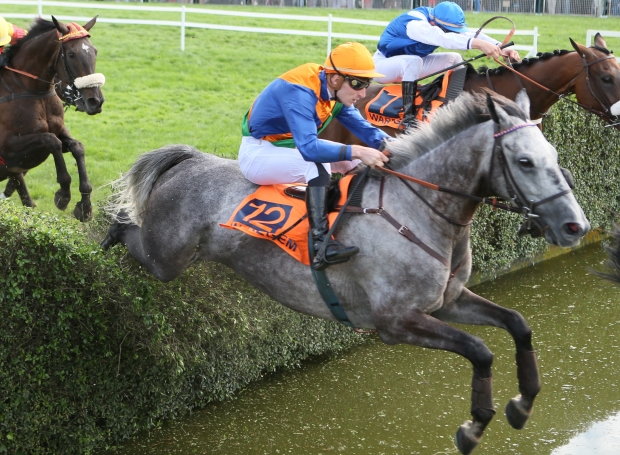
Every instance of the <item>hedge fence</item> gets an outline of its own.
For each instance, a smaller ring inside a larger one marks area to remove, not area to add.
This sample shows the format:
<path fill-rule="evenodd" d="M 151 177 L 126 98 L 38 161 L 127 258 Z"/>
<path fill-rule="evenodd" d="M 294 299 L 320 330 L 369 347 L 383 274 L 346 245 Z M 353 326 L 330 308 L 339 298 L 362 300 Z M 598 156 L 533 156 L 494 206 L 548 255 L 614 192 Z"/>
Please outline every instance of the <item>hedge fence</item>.
<path fill-rule="evenodd" d="M 363 341 L 362 337 L 342 326 L 295 313 L 275 303 L 222 266 L 210 263 L 197 264 L 172 283 L 162 284 L 150 276 L 118 246 L 104 254 L 92 239 L 102 237 L 105 227 L 101 219 L 86 226 L 4 202 L 0 211 L 0 434 L 0 454 L 83 454 L 116 444 L 134 434 L 214 401 L 225 399 L 251 381 L 279 368 L 292 368 L 309 356 L 339 352 Z M 560 151 L 560 163 L 573 171 L 577 184 L 575 192 L 593 226 L 607 228 L 618 209 L 620 170 L 618 131 L 603 128 L 601 122 L 566 103 L 555 109 L 546 121 L 545 132 Z M 513 262 L 545 253 L 544 241 L 516 237 L 518 217 L 484 210 L 477 217 L 473 236 L 474 262 L 478 276 L 488 276 L 509 268 Z"/>

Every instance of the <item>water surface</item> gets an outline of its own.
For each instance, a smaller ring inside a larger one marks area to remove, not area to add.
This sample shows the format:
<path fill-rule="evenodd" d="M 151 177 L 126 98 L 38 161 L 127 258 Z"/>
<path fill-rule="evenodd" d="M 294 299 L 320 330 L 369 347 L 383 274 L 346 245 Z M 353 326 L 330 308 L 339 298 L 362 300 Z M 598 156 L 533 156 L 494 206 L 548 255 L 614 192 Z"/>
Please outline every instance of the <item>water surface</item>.
<path fill-rule="evenodd" d="M 201 454 L 306 454 L 310 455 L 349 454 L 401 455 L 418 454 L 457 454 L 452 438 L 459 425 L 469 418 L 471 367 L 465 359 L 451 353 L 406 346 L 387 346 L 372 336 L 368 343 L 337 358 L 313 360 L 296 371 L 274 374 L 240 392 L 235 399 L 212 405 L 188 418 L 165 424 L 162 429 L 141 435 L 123 446 L 120 453 L 126 455 Z M 525 316 L 533 330 L 534 345 L 538 352 L 542 388 L 531 420 L 523 431 L 513 430 L 505 420 L 504 405 L 518 393 L 513 340 L 501 329 L 465 326 L 461 328 L 482 338 L 495 354 L 494 379 L 496 414 L 475 454 L 620 455 L 620 391 L 619 384 L 620 289 L 589 274 L 586 267 L 600 268 L 605 257 L 599 245 L 594 245 L 475 287 L 473 291 L 503 306 L 516 309 Z"/>

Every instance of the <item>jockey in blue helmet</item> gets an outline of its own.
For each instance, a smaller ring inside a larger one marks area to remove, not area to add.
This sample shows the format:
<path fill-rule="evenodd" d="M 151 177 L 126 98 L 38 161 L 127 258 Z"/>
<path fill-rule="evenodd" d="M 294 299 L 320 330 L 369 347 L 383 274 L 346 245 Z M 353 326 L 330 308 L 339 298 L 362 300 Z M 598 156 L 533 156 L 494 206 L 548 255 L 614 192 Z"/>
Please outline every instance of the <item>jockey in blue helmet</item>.
<path fill-rule="evenodd" d="M 445 1 L 433 8 L 427 7 L 420 7 L 400 15 L 390 22 L 380 37 L 378 48 L 373 57 L 377 71 L 385 75 L 381 78 L 375 78 L 375 82 L 384 83 L 402 82 L 403 102 L 405 109 L 404 125 L 413 120 L 412 104 L 415 97 L 416 81 L 426 76 L 463 61 L 461 55 L 453 52 L 433 53 L 438 47 L 458 50 L 479 49 L 489 57 L 497 58 L 503 56 L 516 61 L 520 60 L 518 52 L 513 49 L 499 49 L 500 42 L 482 33 L 475 39 L 474 34 L 468 31 L 463 11 L 457 3 Z"/>

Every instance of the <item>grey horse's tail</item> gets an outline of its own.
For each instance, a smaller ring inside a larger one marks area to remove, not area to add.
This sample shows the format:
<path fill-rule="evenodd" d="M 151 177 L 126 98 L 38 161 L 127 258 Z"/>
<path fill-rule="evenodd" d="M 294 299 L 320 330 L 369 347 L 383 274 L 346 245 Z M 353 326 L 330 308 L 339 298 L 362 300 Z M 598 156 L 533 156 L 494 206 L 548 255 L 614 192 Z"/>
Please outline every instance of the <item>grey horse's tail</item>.
<path fill-rule="evenodd" d="M 191 158 L 204 157 L 203 153 L 187 145 L 169 145 L 159 149 L 142 154 L 128 172 L 112 183 L 113 193 L 105 209 L 106 213 L 116 221 L 123 223 L 132 223 L 141 226 L 148 200 L 155 183 L 161 175 L 181 162 Z M 124 212 L 122 217 L 116 217 L 120 212 Z"/>

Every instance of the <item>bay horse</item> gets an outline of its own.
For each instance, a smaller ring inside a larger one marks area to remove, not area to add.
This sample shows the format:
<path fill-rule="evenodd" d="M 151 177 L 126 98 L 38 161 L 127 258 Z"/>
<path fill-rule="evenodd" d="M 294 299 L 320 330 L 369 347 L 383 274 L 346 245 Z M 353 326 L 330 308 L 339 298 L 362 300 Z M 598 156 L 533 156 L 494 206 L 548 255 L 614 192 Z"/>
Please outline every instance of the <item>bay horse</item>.
<path fill-rule="evenodd" d="M 83 26 L 73 23 L 66 25 L 52 17 L 52 21 L 36 19 L 28 34 L 4 52 L 4 64 L 0 71 L 0 161 L 0 181 L 9 179 L 5 192 L 0 197 L 5 199 L 17 190 L 23 205 L 30 207 L 35 206 L 25 185 L 24 175 L 27 171 L 43 163 L 51 153 L 54 159 L 60 189 L 56 192 L 54 201 L 57 208 L 65 210 L 71 199 L 70 187 L 71 180 L 62 154 L 70 151 L 76 161 L 79 175 L 79 190 L 82 196 L 74 210 L 74 216 L 84 222 L 92 217 L 92 207 L 90 199 L 92 188 L 88 178 L 85 162 L 85 152 L 83 144 L 72 137 L 64 124 L 64 112 L 62 102 L 55 92 L 54 78 L 58 77 L 64 84 L 79 87 L 85 111 L 89 116 L 101 112 L 104 98 L 100 88 L 104 80 L 103 75 L 95 73 L 97 51 L 90 41 L 88 32 L 95 24 L 97 16 Z"/>
<path fill-rule="evenodd" d="M 530 119 L 535 120 L 544 118 L 549 110 L 559 99 L 574 93 L 578 103 L 584 108 L 620 128 L 620 78 L 620 66 L 609 50 L 603 37 L 597 32 L 594 42 L 594 46 L 589 48 L 570 40 L 575 51 L 556 51 L 552 53 L 539 54 L 538 58 L 524 59 L 521 63 L 513 63 L 513 68 L 519 73 L 544 86 L 546 90 L 502 67 L 490 70 L 484 67 L 477 71 L 468 64 L 463 91 L 470 93 L 475 93 L 490 89 L 510 99 L 514 100 L 522 88 L 526 89 L 531 101 L 530 106 Z M 363 144 L 360 140 L 335 119 L 320 134 L 319 138 L 347 144 Z M 367 94 L 355 104 L 365 119 L 365 107 L 379 92 L 383 86 L 373 83 L 367 90 Z M 393 137 L 403 131 L 387 126 L 379 127 Z"/>
<path fill-rule="evenodd" d="M 339 227 L 338 240 L 359 247 L 361 252 L 344 264 L 329 267 L 326 272 L 353 326 L 376 330 L 383 343 L 400 343 L 455 352 L 470 361 L 473 367 L 471 421 L 467 421 L 457 430 L 456 441 L 461 454 L 470 454 L 495 413 L 492 397 L 491 374 L 493 355 L 482 340 L 448 323 L 500 326 L 511 334 L 515 342 L 519 395 L 509 401 L 505 411 L 509 422 L 516 430 L 525 427 L 541 384 L 529 326 L 521 315 L 478 296 L 464 287 L 471 273 L 470 222 L 480 202 L 421 187 L 416 195 L 394 175 L 379 178 L 377 169 L 365 185 L 360 199 L 364 208 L 382 207 L 402 224 L 401 229 L 392 229 L 383 216 L 355 215 Z M 207 154 L 184 145 L 171 145 L 141 155 L 131 169 L 117 181 L 116 201 L 108 209 L 115 219 L 101 245 L 105 250 L 118 242 L 127 246 L 129 253 L 160 281 L 171 281 L 198 259 L 223 263 L 275 300 L 296 311 L 328 320 L 335 320 L 313 282 L 310 268 L 292 258 L 272 242 L 222 228 L 240 202 L 258 187 L 243 177 L 237 161 Z M 390 143 L 392 169 L 479 198 L 495 195 L 514 200 L 519 207 L 536 218 L 547 241 L 564 247 L 575 246 L 591 227 L 558 166 L 556 151 L 529 118 L 529 100 L 524 92 L 514 102 L 499 96 L 465 94 L 436 114 L 433 121 L 410 130 Z M 409 242 L 403 232 L 413 231 L 421 243 Z"/>

